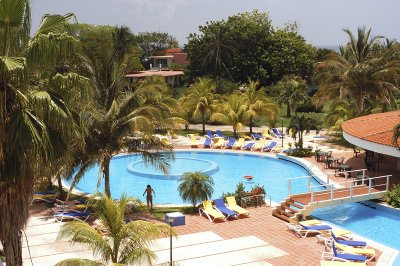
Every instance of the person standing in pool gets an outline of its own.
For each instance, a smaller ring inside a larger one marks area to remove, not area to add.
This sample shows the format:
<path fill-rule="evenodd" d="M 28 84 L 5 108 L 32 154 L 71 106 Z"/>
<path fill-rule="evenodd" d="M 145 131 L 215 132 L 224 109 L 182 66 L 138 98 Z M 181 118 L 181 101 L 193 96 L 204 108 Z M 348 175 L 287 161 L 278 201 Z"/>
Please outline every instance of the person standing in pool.
<path fill-rule="evenodd" d="M 147 193 L 146 197 L 147 203 L 147 207 L 152 210 L 153 204 L 153 198 L 152 194 L 154 194 L 154 198 L 156 196 L 155 192 L 150 185 L 147 185 L 147 186 L 143 194 L 143 196 Z"/>

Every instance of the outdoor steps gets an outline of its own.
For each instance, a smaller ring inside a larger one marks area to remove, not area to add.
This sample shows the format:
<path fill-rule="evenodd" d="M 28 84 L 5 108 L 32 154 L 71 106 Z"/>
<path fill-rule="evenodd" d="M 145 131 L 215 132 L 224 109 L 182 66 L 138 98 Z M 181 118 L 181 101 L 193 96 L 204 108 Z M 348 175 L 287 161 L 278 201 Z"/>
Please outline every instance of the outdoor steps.
<path fill-rule="evenodd" d="M 303 207 L 303 206 L 293 201 L 293 200 L 289 198 L 284 201 L 280 203 L 280 205 L 273 209 L 272 214 L 274 216 L 287 222 L 289 222 L 294 219 L 299 212 Z"/>

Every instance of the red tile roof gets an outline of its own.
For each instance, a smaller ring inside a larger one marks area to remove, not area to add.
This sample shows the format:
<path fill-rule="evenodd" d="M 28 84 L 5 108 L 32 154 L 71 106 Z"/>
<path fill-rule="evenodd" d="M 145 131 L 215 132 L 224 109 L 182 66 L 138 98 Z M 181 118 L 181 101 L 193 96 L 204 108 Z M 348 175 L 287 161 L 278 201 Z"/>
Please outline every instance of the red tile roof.
<path fill-rule="evenodd" d="M 400 123 L 400 111 L 393 111 L 390 112 L 375 114 L 359 117 L 346 121 L 342 124 L 342 128 L 344 132 L 357 138 L 383 145 L 396 147 L 392 142 L 393 130 L 394 126 Z"/>

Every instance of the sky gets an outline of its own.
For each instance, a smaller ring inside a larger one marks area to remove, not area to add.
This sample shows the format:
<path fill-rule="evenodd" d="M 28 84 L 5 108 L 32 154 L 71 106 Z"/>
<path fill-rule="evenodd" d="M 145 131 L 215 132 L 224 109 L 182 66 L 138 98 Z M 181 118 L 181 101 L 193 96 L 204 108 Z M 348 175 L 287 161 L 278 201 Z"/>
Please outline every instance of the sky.
<path fill-rule="evenodd" d="M 372 29 L 372 35 L 382 35 L 390 39 L 400 40 L 400 0 L 394 0 L 31 0 L 33 29 L 36 29 L 43 14 L 59 14 L 74 13 L 79 23 L 86 23 L 100 25 L 124 25 L 129 27 L 133 33 L 152 31 L 167 32 L 177 38 L 182 47 L 187 41 L 187 36 L 191 33 L 198 32 L 198 27 L 208 21 L 225 19 L 232 15 L 257 9 L 264 12 L 268 12 L 274 26 L 279 27 L 288 22 L 297 22 L 300 34 L 310 43 L 316 46 L 336 46 L 344 44 L 347 39 L 346 34 L 341 30 L 346 27 L 355 32 L 358 26 L 365 26 Z"/>

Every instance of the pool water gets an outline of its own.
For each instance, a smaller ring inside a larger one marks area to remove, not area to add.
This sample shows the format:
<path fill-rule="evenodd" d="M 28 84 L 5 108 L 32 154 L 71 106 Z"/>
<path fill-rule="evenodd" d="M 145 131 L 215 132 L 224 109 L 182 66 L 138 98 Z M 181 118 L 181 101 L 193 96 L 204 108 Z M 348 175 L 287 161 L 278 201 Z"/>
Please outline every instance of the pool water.
<path fill-rule="evenodd" d="M 365 203 L 350 203 L 338 206 L 319 209 L 315 210 L 312 215 L 320 219 L 330 222 L 339 226 L 350 230 L 355 233 L 390 247 L 397 250 L 400 250 L 400 212 L 390 212 L 383 209 L 377 209 L 373 206 L 366 206 L 371 204 L 367 202 Z"/>
<path fill-rule="evenodd" d="M 211 175 L 214 181 L 214 192 L 212 198 L 220 198 L 224 192 L 234 192 L 238 183 L 243 182 L 247 191 L 256 185 L 262 185 L 274 201 L 278 202 L 287 197 L 288 184 L 287 179 L 290 178 L 307 175 L 307 171 L 303 168 L 293 163 L 279 159 L 267 157 L 255 154 L 247 154 L 231 152 L 187 151 L 175 151 L 176 158 L 186 158 L 212 162 L 216 164 L 216 168 Z M 140 156 L 125 155 L 113 158 L 110 165 L 110 181 L 111 193 L 114 198 L 119 198 L 122 193 L 126 193 L 130 196 L 134 196 L 142 200 L 146 199 L 142 196 L 147 184 L 150 184 L 156 192 L 156 196 L 154 200 L 154 204 L 180 204 L 184 203 L 180 197 L 177 189 L 179 180 L 175 178 L 160 178 L 159 173 L 149 166 L 147 170 L 143 169 L 144 165 L 140 163 L 140 170 L 143 173 L 135 174 L 129 171 L 127 166 L 143 160 Z M 97 189 L 98 165 L 86 172 L 82 180 L 77 184 L 77 188 L 85 192 L 91 193 L 104 190 L 104 181 L 101 182 L 101 186 Z M 306 192 L 307 188 L 307 179 L 300 179 L 291 184 L 291 194 L 297 193 Z M 185 170 L 193 171 L 197 171 L 196 164 L 192 164 L 191 161 L 183 161 L 185 165 Z M 254 177 L 251 181 L 245 180 L 242 176 L 250 175 Z M 319 185 L 319 183 L 312 178 L 311 185 Z M 173 172 L 180 172 L 175 166 L 172 166 Z M 154 172 L 154 175 L 147 175 Z"/>

